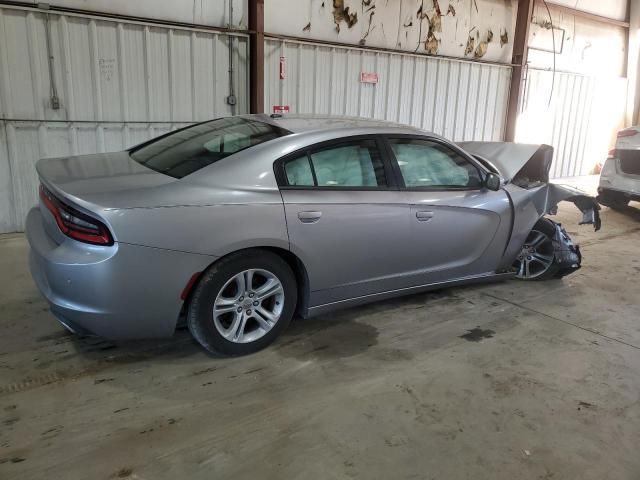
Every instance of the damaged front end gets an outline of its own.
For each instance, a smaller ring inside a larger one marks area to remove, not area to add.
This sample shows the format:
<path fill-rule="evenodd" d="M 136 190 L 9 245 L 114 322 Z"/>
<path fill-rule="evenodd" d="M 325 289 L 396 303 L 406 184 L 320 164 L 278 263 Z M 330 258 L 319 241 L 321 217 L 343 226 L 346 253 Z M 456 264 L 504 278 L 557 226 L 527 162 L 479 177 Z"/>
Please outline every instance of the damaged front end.
<path fill-rule="evenodd" d="M 553 238 L 553 242 L 555 258 L 554 259 L 558 269 L 555 275 L 557 279 L 574 272 L 579 269 L 581 265 L 582 256 L 578 245 L 575 245 L 566 232 L 562 225 L 555 222 L 555 230 Z"/>
<path fill-rule="evenodd" d="M 501 269 L 508 270 L 515 268 L 520 278 L 534 278 L 533 274 L 527 276 L 525 262 L 529 256 L 532 263 L 536 263 L 536 257 L 531 255 L 531 236 L 535 228 L 543 231 L 549 243 L 543 257 L 554 277 L 561 277 L 580 268 L 581 256 L 579 247 L 572 242 L 563 227 L 544 216 L 557 214 L 557 204 L 562 201 L 573 202 L 582 213 L 582 218 L 579 224 L 591 224 L 596 232 L 601 228 L 600 207 L 596 198 L 570 186 L 549 183 L 549 173 L 553 156 L 553 147 L 546 145 L 531 145 L 500 142 L 462 142 L 460 146 L 486 165 L 501 175 L 504 183 L 503 189 L 508 195 L 514 213 L 511 238 L 505 249 Z"/>

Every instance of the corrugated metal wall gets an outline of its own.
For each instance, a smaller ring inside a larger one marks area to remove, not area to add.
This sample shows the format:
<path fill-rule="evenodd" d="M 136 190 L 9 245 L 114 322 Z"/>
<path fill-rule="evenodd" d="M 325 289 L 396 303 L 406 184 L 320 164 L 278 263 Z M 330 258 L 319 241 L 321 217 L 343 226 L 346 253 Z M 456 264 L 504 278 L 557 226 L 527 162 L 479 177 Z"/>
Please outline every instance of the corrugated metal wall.
<path fill-rule="evenodd" d="M 526 143 L 545 143 L 554 146 L 554 160 L 550 174 L 552 178 L 556 178 L 589 174 L 597 163 L 602 163 L 606 157 L 607 151 L 624 119 L 627 79 L 618 77 L 594 77 L 571 73 L 556 73 L 554 80 L 552 71 L 528 69 L 522 109 L 518 122 L 516 141 Z"/>
<path fill-rule="evenodd" d="M 233 81 L 237 104 L 234 110 L 226 101 L 229 92 L 229 35 L 209 31 L 103 19 L 87 16 L 51 13 L 48 18 L 50 30 L 49 40 L 53 61 L 53 73 L 61 108 L 54 111 L 50 106 L 51 89 L 47 50 L 46 15 L 37 10 L 3 7 L 0 11 L 0 233 L 22 229 L 26 212 L 36 201 L 37 180 L 34 165 L 38 158 L 119 150 L 188 123 L 218 116 L 248 112 L 248 38 L 243 35 L 233 35 Z"/>
<path fill-rule="evenodd" d="M 502 140 L 503 136 L 511 71 L 509 67 L 406 54 L 401 54 L 277 39 L 271 38 L 265 42 L 265 111 L 271 112 L 274 105 L 288 105 L 292 112 L 356 116 L 388 120 L 411 125 L 440 134 L 452 140 Z M 379 76 L 379 84 L 360 83 L 360 72 L 376 72 Z M 285 80 L 280 79 L 280 56 L 285 57 Z"/>

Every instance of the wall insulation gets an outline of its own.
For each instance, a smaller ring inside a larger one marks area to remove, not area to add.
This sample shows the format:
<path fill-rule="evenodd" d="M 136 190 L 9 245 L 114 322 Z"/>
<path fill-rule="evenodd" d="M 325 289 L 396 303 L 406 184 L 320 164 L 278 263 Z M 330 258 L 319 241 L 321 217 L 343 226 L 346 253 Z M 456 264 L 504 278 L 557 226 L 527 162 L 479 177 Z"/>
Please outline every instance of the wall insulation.
<path fill-rule="evenodd" d="M 37 181 L 34 165 L 39 158 L 119 150 L 188 123 L 218 116 L 248 112 L 248 37 L 240 34 L 229 35 L 208 30 L 166 26 L 72 14 L 46 13 L 32 9 L 1 7 L 0 12 L 0 233 L 22 229 L 25 215 L 37 198 Z M 232 85 L 237 102 L 234 107 L 226 103 Z M 229 43 L 232 39 L 233 72 L 230 82 Z M 52 56 L 53 83 L 48 60 L 47 44 Z M 52 96 L 55 92 L 59 101 L 59 108 L 53 108 Z"/>
<path fill-rule="evenodd" d="M 405 51 L 409 53 L 427 53 L 455 57 L 507 63 L 511 60 L 517 0 L 284 0 L 266 0 L 265 5 L 265 30 L 269 33 L 301 38 L 305 40 L 319 42 L 326 41 L 352 45 Z"/>
<path fill-rule="evenodd" d="M 389 120 L 422 128 L 455 140 L 499 140 L 503 138 L 511 68 L 502 66 L 416 55 L 385 52 L 276 39 L 266 39 L 265 52 L 265 112 L 272 112 L 274 106 L 288 106 L 292 113 L 310 113 L 355 116 Z M 361 83 L 360 72 L 371 72 L 378 74 L 378 84 Z M 284 58 L 284 79 L 281 79 L 281 57 Z"/>

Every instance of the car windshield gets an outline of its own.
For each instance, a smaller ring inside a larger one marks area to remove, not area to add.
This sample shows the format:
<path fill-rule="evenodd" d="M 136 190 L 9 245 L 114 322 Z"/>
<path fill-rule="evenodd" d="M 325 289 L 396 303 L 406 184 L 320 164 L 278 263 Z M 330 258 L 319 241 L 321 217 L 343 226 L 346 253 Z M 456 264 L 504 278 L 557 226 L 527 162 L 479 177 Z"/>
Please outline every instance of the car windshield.
<path fill-rule="evenodd" d="M 177 178 L 181 178 L 209 165 L 245 149 L 291 133 L 285 129 L 259 121 L 251 120 L 239 117 L 228 117 L 214 120 L 190 126 L 167 134 L 135 147 L 129 151 L 132 158 L 137 162 L 155 171 Z"/>

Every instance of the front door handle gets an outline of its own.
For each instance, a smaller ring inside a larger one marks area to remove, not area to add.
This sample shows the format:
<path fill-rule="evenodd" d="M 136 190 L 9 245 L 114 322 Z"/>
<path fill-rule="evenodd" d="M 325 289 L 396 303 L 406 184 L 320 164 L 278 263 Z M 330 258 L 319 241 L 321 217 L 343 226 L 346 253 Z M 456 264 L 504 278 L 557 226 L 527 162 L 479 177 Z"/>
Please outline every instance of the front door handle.
<path fill-rule="evenodd" d="M 320 219 L 322 215 L 322 211 L 303 211 L 298 213 L 298 217 L 301 222 L 304 223 L 315 223 Z"/>
<path fill-rule="evenodd" d="M 416 211 L 416 218 L 420 221 L 426 221 L 424 222 L 431 220 L 433 217 L 433 212 L 431 211 Z"/>

